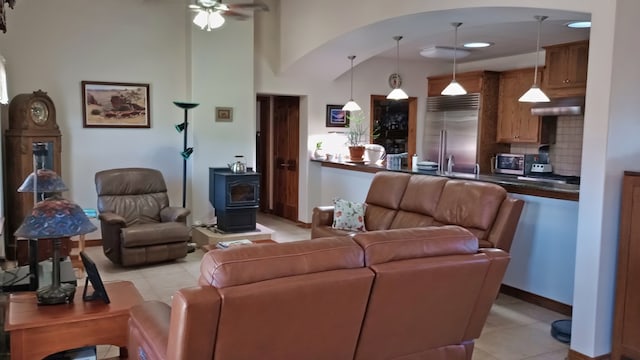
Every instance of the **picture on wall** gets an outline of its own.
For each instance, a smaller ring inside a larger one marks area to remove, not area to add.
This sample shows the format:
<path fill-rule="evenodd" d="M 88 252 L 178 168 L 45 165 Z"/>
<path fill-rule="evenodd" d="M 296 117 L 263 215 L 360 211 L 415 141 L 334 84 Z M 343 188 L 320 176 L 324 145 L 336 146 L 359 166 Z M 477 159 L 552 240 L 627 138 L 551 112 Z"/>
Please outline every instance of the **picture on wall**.
<path fill-rule="evenodd" d="M 216 118 L 215 118 L 217 122 L 229 122 L 233 121 L 233 108 L 229 107 L 217 107 L 215 108 L 216 114 Z"/>
<path fill-rule="evenodd" d="M 344 127 L 348 126 L 349 122 L 348 117 L 348 112 L 343 110 L 342 109 L 343 105 L 326 105 L 326 127 Z"/>
<path fill-rule="evenodd" d="M 82 81 L 83 117 L 83 127 L 87 128 L 91 127 L 104 128 L 108 127 L 117 128 L 150 128 L 149 88 L 149 84 L 125 83 L 90 81 Z"/>

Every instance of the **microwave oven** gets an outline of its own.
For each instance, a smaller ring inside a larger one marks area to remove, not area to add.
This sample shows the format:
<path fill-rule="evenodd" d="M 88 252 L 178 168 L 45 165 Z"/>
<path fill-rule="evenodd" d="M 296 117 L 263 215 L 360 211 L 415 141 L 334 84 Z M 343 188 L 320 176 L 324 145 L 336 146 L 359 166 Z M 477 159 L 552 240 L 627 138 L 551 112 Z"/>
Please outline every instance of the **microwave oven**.
<path fill-rule="evenodd" d="M 495 173 L 518 175 L 525 175 L 531 173 L 532 164 L 539 162 L 539 154 L 519 154 L 502 153 L 496 154 L 495 163 Z"/>

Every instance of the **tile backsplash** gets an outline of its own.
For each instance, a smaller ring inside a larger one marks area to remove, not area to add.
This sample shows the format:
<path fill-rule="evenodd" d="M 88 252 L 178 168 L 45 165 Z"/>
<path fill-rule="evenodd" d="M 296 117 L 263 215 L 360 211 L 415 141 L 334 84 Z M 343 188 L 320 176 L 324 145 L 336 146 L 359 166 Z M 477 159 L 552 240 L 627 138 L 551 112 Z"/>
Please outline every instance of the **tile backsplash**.
<path fill-rule="evenodd" d="M 581 159 L 583 138 L 583 132 L 584 118 L 581 114 L 580 116 L 558 116 L 557 121 L 556 144 L 550 144 L 549 154 L 554 173 L 562 175 L 576 176 L 580 176 Z M 512 144 L 510 152 L 514 153 L 533 154 L 538 153 L 539 144 Z"/>

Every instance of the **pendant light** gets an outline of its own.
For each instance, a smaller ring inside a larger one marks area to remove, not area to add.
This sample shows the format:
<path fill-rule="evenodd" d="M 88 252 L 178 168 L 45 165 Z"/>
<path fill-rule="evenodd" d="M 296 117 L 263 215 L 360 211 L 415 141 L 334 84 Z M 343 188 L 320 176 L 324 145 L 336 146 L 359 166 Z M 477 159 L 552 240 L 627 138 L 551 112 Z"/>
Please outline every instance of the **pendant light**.
<path fill-rule="evenodd" d="M 550 100 L 546 94 L 540 89 L 537 83 L 538 64 L 539 60 L 540 38 L 540 34 L 541 24 L 548 16 L 536 16 L 534 17 L 538 22 L 537 36 L 536 55 L 536 59 L 534 71 L 534 79 L 532 87 L 524 94 L 519 98 L 519 102 L 530 102 L 534 103 L 541 102 L 549 102 Z"/>
<path fill-rule="evenodd" d="M 458 41 L 457 43 L 457 39 L 458 27 L 463 24 L 459 22 L 455 22 L 450 24 L 454 27 L 454 32 L 453 61 L 453 75 L 452 80 L 449 84 L 441 93 L 441 95 L 463 95 L 468 93 L 456 80 L 456 56 Z"/>
<path fill-rule="evenodd" d="M 396 80 L 393 90 L 387 95 L 387 99 L 395 100 L 399 100 L 408 99 L 408 95 L 400 87 L 400 82 Z M 396 42 L 396 74 L 399 79 L 399 41 L 404 37 L 400 36 L 394 36 L 393 38 Z"/>
<path fill-rule="evenodd" d="M 360 111 L 361 107 L 353 100 L 353 60 L 354 60 L 356 56 L 355 55 L 351 55 L 347 57 L 351 62 L 350 77 L 351 75 L 350 84 L 351 84 L 350 91 L 350 99 L 342 108 L 343 111 Z"/>

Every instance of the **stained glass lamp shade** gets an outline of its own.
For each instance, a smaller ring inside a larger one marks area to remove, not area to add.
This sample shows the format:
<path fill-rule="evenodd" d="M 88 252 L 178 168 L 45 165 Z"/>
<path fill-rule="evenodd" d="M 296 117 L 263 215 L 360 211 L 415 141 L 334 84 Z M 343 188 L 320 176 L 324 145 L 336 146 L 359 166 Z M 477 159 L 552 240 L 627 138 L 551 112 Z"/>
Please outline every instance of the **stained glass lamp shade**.
<path fill-rule="evenodd" d="M 59 254 L 61 238 L 90 233 L 97 230 L 79 206 L 65 199 L 59 198 L 54 198 L 38 202 L 29 215 L 24 220 L 22 224 L 13 235 L 30 239 L 53 239 L 52 278 L 52 284 L 37 290 L 37 296 L 38 304 L 45 305 L 67 303 L 72 302 L 75 291 L 75 285 L 60 283 L 60 271 Z"/>
<path fill-rule="evenodd" d="M 48 193 L 55 193 L 68 191 L 68 189 L 61 178 L 56 172 L 48 169 L 37 169 L 37 179 L 33 172 L 31 172 L 18 189 L 18 192 L 27 192 Z"/>

